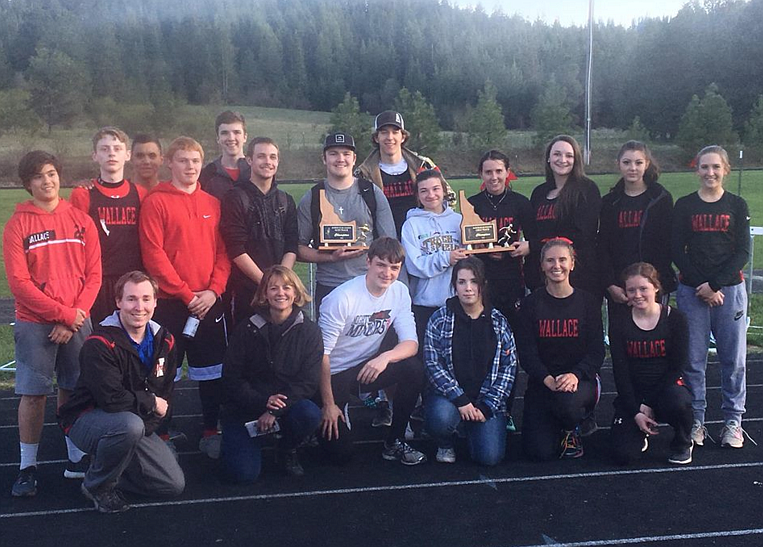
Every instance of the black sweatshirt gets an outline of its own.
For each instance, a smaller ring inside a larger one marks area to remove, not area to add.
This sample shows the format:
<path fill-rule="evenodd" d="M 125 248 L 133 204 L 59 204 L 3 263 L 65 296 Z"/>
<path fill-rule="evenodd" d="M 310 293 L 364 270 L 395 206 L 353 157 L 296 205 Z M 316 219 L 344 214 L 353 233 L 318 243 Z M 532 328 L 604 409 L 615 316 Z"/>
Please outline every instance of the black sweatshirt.
<path fill-rule="evenodd" d="M 468 198 L 477 213 L 483 221 L 496 220 L 500 237 L 511 224 L 511 231 L 510 242 L 518 241 L 519 235 L 523 234 L 526 240 L 532 240 L 537 238 L 537 232 L 534 211 L 528 198 L 507 188 L 504 193 L 498 196 L 490 195 L 486 190 Z M 479 258 L 483 260 L 487 279 L 493 281 L 500 281 L 511 286 L 524 287 L 522 258 L 512 258 L 508 252 L 503 252 L 499 261 L 485 254 L 477 254 Z"/>
<path fill-rule="evenodd" d="M 530 199 L 535 215 L 537 230 L 536 238 L 530 240 L 530 253 L 525 263 L 525 279 L 529 288 L 534 289 L 543 286 L 544 282 L 540 269 L 540 252 L 545 242 L 552 238 L 563 237 L 572 241 L 577 256 L 575 269 L 571 274 L 571 285 L 583 289 L 594 295 L 600 295 L 601 290 L 596 261 L 596 242 L 601 204 L 601 196 L 598 188 L 592 180 L 585 178 L 580 183 L 583 190 L 570 215 L 560 218 L 557 210 L 558 198 L 550 200 L 545 196 L 556 187 L 554 181 L 547 181 L 535 188 Z"/>
<path fill-rule="evenodd" d="M 663 389 L 679 380 L 688 361 L 688 328 L 685 316 L 678 310 L 663 306 L 661 312 L 660 318 L 654 329 L 649 331 L 643 330 L 634 323 L 631 313 L 623 314 L 613 322 L 611 330 L 611 350 L 614 374 L 618 395 L 614 405 L 624 416 L 634 416 L 638 413 L 641 403 L 654 408 L 656 398 Z"/>
<path fill-rule="evenodd" d="M 446 305 L 454 314 L 454 326 L 452 354 L 455 379 L 464 391 L 464 395 L 455 401 L 456 406 L 462 406 L 471 401 L 478 401 L 480 390 L 491 370 L 497 341 L 493 326 L 490 309 L 486 309 L 477 319 L 472 319 L 464 310 L 457 297 L 448 298 Z M 479 407 L 484 412 L 491 413 L 490 409 Z"/>
<path fill-rule="evenodd" d="M 695 288 L 706 281 L 714 291 L 718 291 L 721 287 L 737 285 L 743 281 L 742 269 L 748 261 L 750 252 L 749 245 L 749 211 L 747 203 L 740 197 L 725 191 L 719 200 L 711 203 L 703 201 L 697 191 L 678 200 L 674 208 L 672 245 L 673 259 L 679 270 L 681 283 Z"/>
<path fill-rule="evenodd" d="M 604 289 L 612 285 L 622 285 L 620 276 L 623 269 L 634 262 L 648 262 L 656 268 L 659 274 L 664 293 L 670 293 L 676 289 L 676 277 L 671 265 L 671 238 L 673 207 L 673 200 L 671 195 L 663 186 L 656 182 L 651 183 L 641 195 L 632 197 L 626 195 L 622 178 L 617 184 L 602 200 L 597 248 L 602 285 Z"/>
<path fill-rule="evenodd" d="M 520 326 L 517 338 L 521 367 L 529 374 L 530 381 L 541 384 L 546 377 L 572 372 L 581 380 L 593 380 L 601 367 L 605 355 L 600 301 L 584 291 L 577 289 L 567 298 L 557 298 L 550 295 L 544 287 L 535 291 L 522 302 L 520 313 Z"/>

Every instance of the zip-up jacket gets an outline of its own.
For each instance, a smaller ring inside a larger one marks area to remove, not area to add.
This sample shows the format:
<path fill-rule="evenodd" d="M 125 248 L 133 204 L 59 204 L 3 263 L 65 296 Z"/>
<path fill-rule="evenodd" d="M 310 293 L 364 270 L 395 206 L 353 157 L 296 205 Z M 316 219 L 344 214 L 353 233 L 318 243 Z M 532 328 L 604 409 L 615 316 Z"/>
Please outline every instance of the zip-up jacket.
<path fill-rule="evenodd" d="M 206 165 L 202 170 L 199 177 L 199 183 L 204 191 L 215 197 L 221 201 L 227 193 L 233 187 L 236 182 L 241 181 L 246 182 L 250 180 L 251 169 L 245 158 L 238 158 L 237 168 L 239 169 L 239 177 L 234 181 L 222 165 L 222 156 L 218 158 Z"/>
<path fill-rule="evenodd" d="M 226 415 L 247 421 L 256 419 L 266 411 L 268 397 L 277 393 L 286 395 L 286 408 L 270 412 L 279 417 L 298 401 L 312 397 L 318 391 L 323 355 L 323 345 L 321 333 L 317 325 L 305 317 L 302 311 L 295 307 L 290 317 L 282 325 L 275 325 L 269 320 L 267 312 L 257 313 L 235 328 L 224 359 L 222 382 L 226 399 L 222 406 Z"/>
<path fill-rule="evenodd" d="M 459 343 L 454 337 L 456 314 L 463 311 L 457 297 L 452 297 L 432 315 L 426 329 L 424 341 L 424 354 L 425 368 L 430 389 L 446 398 L 457 406 L 463 406 L 471 402 L 488 418 L 500 413 L 505 413 L 507 400 L 515 379 L 517 364 L 516 348 L 513 335 L 504 316 L 495 309 L 491 309 L 490 315 L 495 336 L 497 341 L 489 374 L 484 378 L 477 401 L 470 401 L 463 389 L 457 382 L 453 360 L 453 345 Z"/>
<path fill-rule="evenodd" d="M 143 362 L 119 320 L 119 312 L 115 311 L 112 315 L 104 319 L 85 342 L 80 353 L 80 375 L 75 389 L 69 400 L 58 411 L 58 422 L 66 433 L 81 414 L 97 408 L 109 413 L 131 412 L 143 419 L 146 435 L 152 434 L 163 419 L 154 413 L 156 397 L 167 400 L 171 409 L 176 369 L 176 354 L 173 336 L 164 328 L 151 320 L 148 325 L 154 337 L 152 364 L 149 369 Z"/>
<path fill-rule="evenodd" d="M 220 215 L 220 204 L 218 200 L 197 187 L 191 195 L 176 188 L 169 182 L 161 182 L 145 199 L 142 206 L 140 222 L 140 242 L 144 264 L 149 273 L 158 280 L 161 298 L 176 298 L 188 305 L 197 291 L 212 290 L 220 297 L 225 290 L 231 267 L 219 229 Z"/>
<path fill-rule="evenodd" d="M 60 323 L 68 326 L 74 322 L 78 308 L 89 313 L 100 288 L 102 271 L 100 246 L 95 225 L 89 216 L 62 199 L 54 211 L 49 213 L 38 207 L 30 200 L 17 205 L 14 213 L 6 224 L 3 234 L 3 253 L 8 284 L 15 299 L 17 320 L 38 323 Z"/>
<path fill-rule="evenodd" d="M 651 263 L 657 270 L 665 294 L 675 291 L 677 285 L 676 276 L 671 264 L 671 240 L 673 201 L 671 194 L 658 182 L 653 182 L 646 189 L 649 201 L 640 218 L 638 229 L 638 261 Z M 618 218 L 625 193 L 624 188 L 625 182 L 621 179 L 611 191 L 603 197 L 597 246 L 600 272 L 603 290 L 612 285 L 621 285 L 620 273 L 631 263 L 620 255 L 620 239 Z"/>

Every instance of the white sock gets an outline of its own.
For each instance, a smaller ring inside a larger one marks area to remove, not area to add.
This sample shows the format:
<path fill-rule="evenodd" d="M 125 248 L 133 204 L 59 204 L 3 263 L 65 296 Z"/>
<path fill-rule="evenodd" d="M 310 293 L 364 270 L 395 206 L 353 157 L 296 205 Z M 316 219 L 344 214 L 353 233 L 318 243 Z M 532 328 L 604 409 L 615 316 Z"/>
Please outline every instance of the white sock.
<path fill-rule="evenodd" d="M 68 457 L 71 462 L 76 463 L 80 462 L 83 457 L 86 453 L 79 449 L 71 440 L 68 436 L 65 436 L 65 439 L 67 447 Z"/>
<path fill-rule="evenodd" d="M 20 442 L 20 469 L 25 469 L 28 467 L 37 465 L 37 455 L 39 443 L 26 443 Z"/>

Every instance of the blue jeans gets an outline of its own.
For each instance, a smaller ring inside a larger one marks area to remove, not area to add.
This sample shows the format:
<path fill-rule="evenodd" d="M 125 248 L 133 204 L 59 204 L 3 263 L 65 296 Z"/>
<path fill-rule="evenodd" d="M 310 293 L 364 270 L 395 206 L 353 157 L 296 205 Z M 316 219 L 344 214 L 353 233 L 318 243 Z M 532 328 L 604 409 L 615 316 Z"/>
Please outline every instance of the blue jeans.
<path fill-rule="evenodd" d="M 506 416 L 502 415 L 496 415 L 484 422 L 464 422 L 465 431 L 471 459 L 481 465 L 493 466 L 501 462 L 505 454 L 506 442 Z M 453 448 L 453 436 L 462 420 L 457 407 L 446 398 L 440 395 L 429 393 L 425 401 L 425 429 L 436 441 L 439 448 Z"/>
<path fill-rule="evenodd" d="M 679 284 L 677 295 L 677 304 L 686 316 L 689 330 L 689 361 L 683 378 L 693 395 L 692 404 L 694 419 L 704 423 L 707 404 L 706 399 L 706 369 L 710 332 L 714 335 L 721 368 L 722 410 L 724 420 L 736 420 L 741 424 L 741 418 L 745 411 L 746 393 L 746 339 L 747 297 L 745 283 L 740 283 L 733 286 L 722 287 L 721 291 L 724 295 L 724 302 L 722 306 L 711 307 L 695 296 L 695 288 Z"/>
<path fill-rule="evenodd" d="M 251 438 L 242 420 L 234 418 L 222 418 L 221 470 L 224 478 L 230 482 L 241 483 L 252 483 L 260 476 L 262 460 L 261 453 L 263 436 Z M 282 438 L 279 444 L 279 449 L 284 450 L 294 449 L 304 439 L 316 430 L 321 420 L 321 410 L 316 404 L 309 400 L 303 400 L 293 404 L 289 410 L 278 419 L 281 429 Z"/>

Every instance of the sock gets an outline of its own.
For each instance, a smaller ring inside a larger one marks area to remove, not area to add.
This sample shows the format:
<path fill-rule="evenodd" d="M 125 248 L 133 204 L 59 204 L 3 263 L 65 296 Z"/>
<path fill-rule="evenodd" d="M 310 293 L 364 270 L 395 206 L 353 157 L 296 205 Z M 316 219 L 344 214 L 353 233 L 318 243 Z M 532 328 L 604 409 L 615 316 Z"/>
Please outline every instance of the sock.
<path fill-rule="evenodd" d="M 39 443 L 20 443 L 20 452 L 21 456 L 20 461 L 20 469 L 25 469 L 28 467 L 37 465 L 37 455 Z"/>
<path fill-rule="evenodd" d="M 68 458 L 72 463 L 76 463 L 80 462 L 83 457 L 86 453 L 81 450 L 72 442 L 68 436 L 65 436 L 66 445 L 67 445 Z"/>

